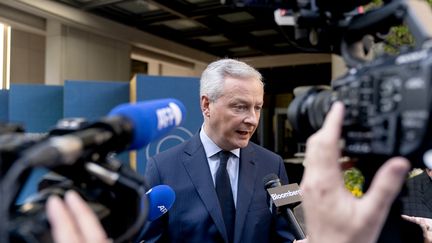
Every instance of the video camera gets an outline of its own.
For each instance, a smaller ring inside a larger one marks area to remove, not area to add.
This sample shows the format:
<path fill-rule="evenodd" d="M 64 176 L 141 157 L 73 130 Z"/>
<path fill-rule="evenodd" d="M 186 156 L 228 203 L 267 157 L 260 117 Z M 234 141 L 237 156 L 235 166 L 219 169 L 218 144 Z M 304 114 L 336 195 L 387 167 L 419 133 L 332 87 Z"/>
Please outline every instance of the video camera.
<path fill-rule="evenodd" d="M 45 211 L 45 204 L 50 195 L 63 196 L 67 190 L 76 190 L 96 214 L 107 234 L 115 242 L 126 242 L 135 240 L 147 219 L 151 220 L 166 212 L 154 213 L 148 198 L 166 195 L 171 192 L 164 188 L 156 190 L 156 194 L 148 194 L 150 189 L 142 176 L 125 164 L 116 159 L 113 155 L 118 152 L 142 148 L 154 140 L 166 134 L 176 127 L 180 125 L 185 115 L 185 106 L 177 99 L 162 99 L 117 106 L 108 115 L 93 123 L 74 119 L 66 119 L 59 122 L 56 128 L 47 133 L 36 137 L 20 132 L 8 131 L 0 134 L 0 165 L 4 163 L 0 185 L 0 242 L 52 242 L 50 228 Z M 29 197 L 19 206 L 15 203 L 29 177 L 32 170 L 40 167 L 48 169 L 49 173 L 44 176 L 39 184 L 39 192 Z"/>
<path fill-rule="evenodd" d="M 123 242 L 133 237 L 143 224 L 147 216 L 148 202 L 144 192 L 148 189 L 144 180 L 128 167 L 113 157 L 108 150 L 103 151 L 87 150 L 69 164 L 54 162 L 57 158 L 50 153 L 44 155 L 45 151 L 38 149 L 47 145 L 49 140 L 60 139 L 67 135 L 71 136 L 83 131 L 88 131 L 88 122 L 83 123 L 82 119 L 63 119 L 49 132 L 45 134 L 35 134 L 20 132 L 13 132 L 0 135 L 0 161 L 2 165 L 1 196 L 2 200 L 1 207 L 2 222 L 0 226 L 2 242 L 52 242 L 50 229 L 45 211 L 45 205 L 48 198 L 52 195 L 63 197 L 68 190 L 74 190 L 80 194 L 96 214 L 109 236 L 117 242 Z M 22 203 L 16 204 L 17 199 L 25 185 L 27 184 L 33 169 L 44 166 L 49 171 L 39 180 L 37 193 L 26 198 Z M 49 164 L 31 164 L 29 161 L 42 157 Z M 80 126 L 73 126 L 79 121 Z"/>
<path fill-rule="evenodd" d="M 371 1 L 340 1 L 299 0 L 295 1 L 242 1 L 243 5 L 257 5 L 271 3 L 276 7 L 288 9 L 283 11 L 290 21 L 279 21 L 279 23 L 291 23 L 296 29 L 307 29 L 309 34 L 315 29 L 320 34 L 318 39 L 330 49 L 321 48 L 320 43 L 309 42 L 307 47 L 315 47 L 315 51 L 328 51 L 342 55 L 349 70 L 344 76 L 332 81 L 331 88 L 315 87 L 307 88 L 297 96 L 288 107 L 288 118 L 295 131 L 305 139 L 320 128 L 333 101 L 342 101 L 346 108 L 343 126 L 344 153 L 349 156 L 361 158 L 374 156 L 384 158 L 400 155 L 409 158 L 414 165 L 424 160 L 432 165 L 430 157 L 432 150 L 432 92 L 432 26 L 432 14 L 430 6 L 424 1 L 416 0 L 407 0 L 385 1 L 380 7 L 366 11 L 359 7 Z M 413 48 L 401 50 L 397 56 L 384 55 L 373 59 L 366 57 L 365 52 L 370 49 L 367 37 L 371 37 L 375 41 L 383 41 L 383 35 L 389 31 L 391 27 L 403 24 L 407 24 L 416 42 Z"/>
<path fill-rule="evenodd" d="M 351 21 L 341 42 L 341 53 L 348 65 L 349 70 L 343 77 L 333 80 L 331 89 L 315 88 L 310 88 L 295 98 L 288 108 L 288 117 L 295 130 L 299 131 L 307 136 L 319 129 L 332 102 L 338 100 L 343 102 L 346 108 L 343 126 L 344 151 L 348 156 L 359 157 L 377 156 L 382 157 L 390 157 L 400 155 L 408 158 L 415 164 L 419 163 L 429 154 L 432 147 L 431 138 L 431 116 L 432 106 L 430 93 L 432 82 L 432 43 L 430 39 L 432 31 L 428 26 L 432 18 L 430 7 L 425 2 L 415 1 L 395 1 L 387 3 L 380 8 L 364 14 L 355 16 Z M 354 54 L 355 45 L 365 34 L 376 35 L 395 25 L 401 24 L 405 20 L 416 41 L 416 47 L 403 51 L 395 56 L 382 56 L 370 61 L 364 61 Z M 431 162 L 426 159 L 425 163 Z"/>

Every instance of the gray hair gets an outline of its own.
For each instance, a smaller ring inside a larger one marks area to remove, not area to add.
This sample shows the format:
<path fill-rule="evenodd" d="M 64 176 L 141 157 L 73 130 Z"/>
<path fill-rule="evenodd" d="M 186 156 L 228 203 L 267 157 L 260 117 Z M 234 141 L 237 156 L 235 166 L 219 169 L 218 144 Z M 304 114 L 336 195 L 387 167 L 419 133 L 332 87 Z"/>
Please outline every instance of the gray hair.
<path fill-rule="evenodd" d="M 200 97 L 207 95 L 210 101 L 214 101 L 218 99 L 222 94 L 225 78 L 228 77 L 243 79 L 249 79 L 249 78 L 260 81 L 260 83 L 264 86 L 262 79 L 262 75 L 255 69 L 249 65 L 243 62 L 237 60 L 225 58 L 214 62 L 210 63 L 207 67 L 203 72 L 201 76 L 200 83 Z"/>

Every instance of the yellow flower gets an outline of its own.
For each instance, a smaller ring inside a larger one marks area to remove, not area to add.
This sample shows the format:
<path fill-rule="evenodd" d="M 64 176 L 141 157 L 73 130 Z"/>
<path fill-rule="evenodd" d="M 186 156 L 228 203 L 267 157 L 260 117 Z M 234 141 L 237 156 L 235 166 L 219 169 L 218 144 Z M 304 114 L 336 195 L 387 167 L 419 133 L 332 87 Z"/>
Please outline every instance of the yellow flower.
<path fill-rule="evenodd" d="M 363 188 L 364 181 L 364 177 L 360 171 L 355 168 L 351 168 L 344 171 L 344 177 L 345 187 L 356 197 L 361 197 L 363 194 L 362 188 Z"/>
<path fill-rule="evenodd" d="M 362 197 L 363 193 L 361 189 L 356 187 L 356 189 L 355 187 L 352 191 L 351 189 L 352 196 L 353 195 L 356 197 Z"/>

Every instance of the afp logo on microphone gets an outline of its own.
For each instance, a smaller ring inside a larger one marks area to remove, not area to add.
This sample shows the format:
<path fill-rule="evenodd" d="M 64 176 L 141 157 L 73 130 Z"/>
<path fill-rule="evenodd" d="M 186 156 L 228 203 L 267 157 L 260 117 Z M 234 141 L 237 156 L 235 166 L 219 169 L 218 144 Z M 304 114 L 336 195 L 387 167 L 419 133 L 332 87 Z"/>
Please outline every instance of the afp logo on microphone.
<path fill-rule="evenodd" d="M 164 205 L 161 205 L 157 206 L 161 213 L 162 214 L 164 214 L 168 212 L 168 210 Z"/>
<path fill-rule="evenodd" d="M 271 197 L 275 205 L 278 207 L 295 203 L 303 201 L 302 200 L 301 190 L 296 182 L 295 184 L 291 184 L 267 189 L 267 190 Z"/>
<path fill-rule="evenodd" d="M 157 120 L 158 120 L 157 129 L 160 130 L 173 126 L 177 126 L 181 123 L 182 119 L 182 114 L 181 110 L 179 106 L 173 102 L 169 102 L 168 107 L 161 108 L 156 110 Z"/>

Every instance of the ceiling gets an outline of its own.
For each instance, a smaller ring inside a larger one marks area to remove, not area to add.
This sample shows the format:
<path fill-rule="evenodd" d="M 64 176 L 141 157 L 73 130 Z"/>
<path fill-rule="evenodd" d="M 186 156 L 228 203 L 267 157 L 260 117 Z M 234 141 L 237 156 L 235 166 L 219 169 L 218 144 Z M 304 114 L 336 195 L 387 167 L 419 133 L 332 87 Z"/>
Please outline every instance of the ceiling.
<path fill-rule="evenodd" d="M 254 8 L 236 7 L 231 4 L 224 5 L 218 0 L 54 0 L 90 13 L 121 23 L 198 50 L 217 56 L 239 58 L 298 53 L 303 52 L 289 41 L 294 36 L 294 29 L 287 27 L 282 28 L 275 23 L 273 10 L 269 8 Z"/>

